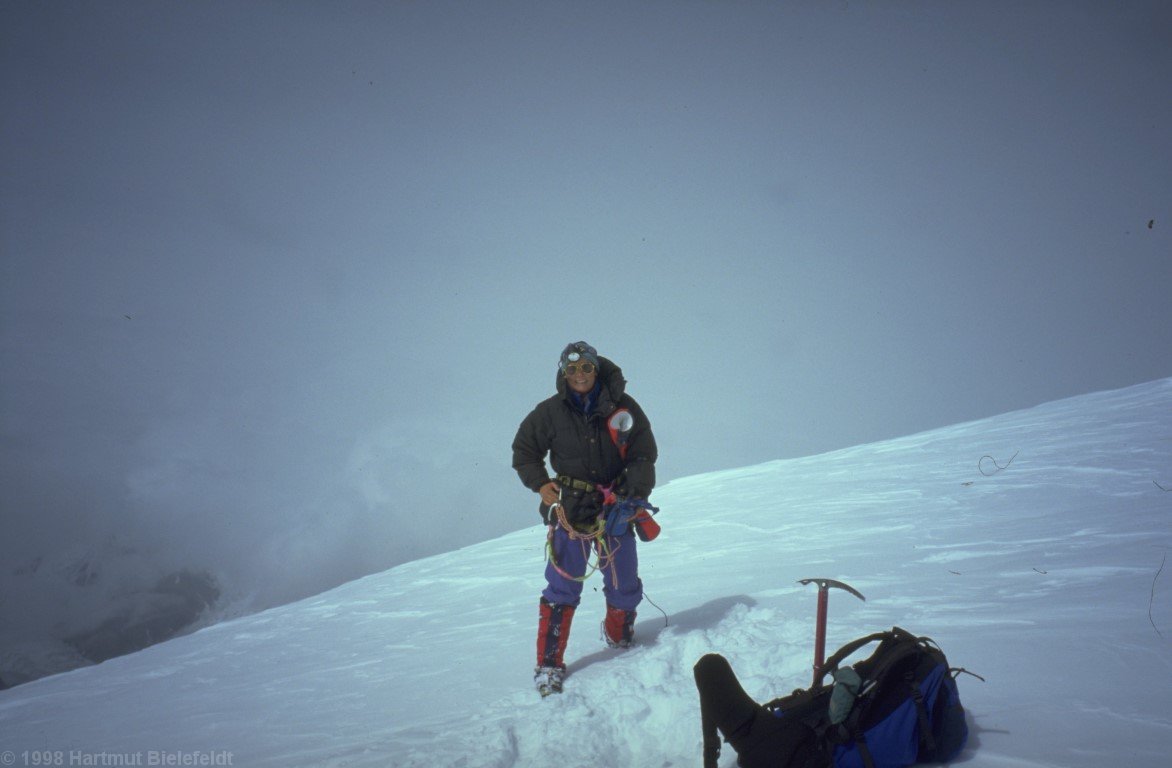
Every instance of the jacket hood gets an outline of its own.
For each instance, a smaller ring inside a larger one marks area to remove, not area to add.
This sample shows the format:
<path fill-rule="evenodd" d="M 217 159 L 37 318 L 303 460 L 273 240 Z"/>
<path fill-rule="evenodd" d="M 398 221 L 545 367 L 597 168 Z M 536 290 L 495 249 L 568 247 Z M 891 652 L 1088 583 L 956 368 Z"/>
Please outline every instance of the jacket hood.
<path fill-rule="evenodd" d="M 621 368 L 607 358 L 599 356 L 598 380 L 602 386 L 602 391 L 599 402 L 599 409 L 607 416 L 613 407 L 624 394 L 626 381 L 622 374 Z M 556 390 L 564 398 L 568 398 L 569 390 L 564 377 L 559 370 L 556 375 Z"/>

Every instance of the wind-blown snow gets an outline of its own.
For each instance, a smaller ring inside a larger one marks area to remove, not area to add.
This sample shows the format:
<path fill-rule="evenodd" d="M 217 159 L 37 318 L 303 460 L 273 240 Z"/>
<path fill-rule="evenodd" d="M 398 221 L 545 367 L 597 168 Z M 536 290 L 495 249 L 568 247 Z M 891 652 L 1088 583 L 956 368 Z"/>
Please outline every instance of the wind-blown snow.
<path fill-rule="evenodd" d="M 709 650 L 727 655 L 749 693 L 763 700 L 809 684 L 815 595 L 800 577 L 845 579 L 866 595 L 867 602 L 831 593 L 829 649 L 862 634 L 896 625 L 936 638 L 953 662 L 985 677 L 958 680 L 973 732 L 959 761 L 974 766 L 1164 766 L 1172 741 L 1172 566 L 1159 573 L 1172 542 L 1172 465 L 1172 378 L 849 450 L 676 480 L 655 493 L 664 534 L 639 548 L 647 594 L 669 614 L 667 620 L 648 602 L 641 607 L 637 648 L 622 653 L 606 650 L 597 635 L 603 608 L 599 574 L 589 582 L 571 634 L 567 693 L 541 701 L 531 687 L 538 596 L 542 583 L 544 530 L 536 526 L 454 552 L 406 564 L 298 603 L 211 627 L 138 653 L 0 693 L 0 749 L 7 764 L 30 765 L 30 750 L 62 751 L 65 764 L 115 764 L 113 758 L 230 760 L 236 766 L 697 766 L 701 739 L 692 664 Z M 434 508 L 434 536 L 441 537 L 452 519 Z M 536 519 L 536 508 L 517 510 L 518 520 Z M 736 757 L 726 748 L 721 765 L 732 766 Z"/>

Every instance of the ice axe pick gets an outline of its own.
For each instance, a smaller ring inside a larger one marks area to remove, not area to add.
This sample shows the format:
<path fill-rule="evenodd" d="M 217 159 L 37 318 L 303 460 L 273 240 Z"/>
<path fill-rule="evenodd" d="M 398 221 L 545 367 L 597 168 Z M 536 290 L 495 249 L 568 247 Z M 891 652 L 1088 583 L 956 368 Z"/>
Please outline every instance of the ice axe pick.
<path fill-rule="evenodd" d="M 865 597 L 851 586 L 840 581 L 822 578 L 800 579 L 798 583 L 803 585 L 816 584 L 818 588 L 814 664 L 813 671 L 814 675 L 813 684 L 814 688 L 820 687 L 823 674 L 829 589 L 835 588 L 844 590 L 864 601 Z"/>

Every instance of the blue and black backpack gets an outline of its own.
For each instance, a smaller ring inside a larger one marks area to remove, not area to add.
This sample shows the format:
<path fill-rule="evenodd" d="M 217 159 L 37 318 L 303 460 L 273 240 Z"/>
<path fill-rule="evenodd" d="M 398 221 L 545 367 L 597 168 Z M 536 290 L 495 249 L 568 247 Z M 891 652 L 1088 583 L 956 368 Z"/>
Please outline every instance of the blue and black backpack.
<path fill-rule="evenodd" d="M 701 701 L 706 766 L 714 766 L 721 747 L 715 731 L 719 730 L 738 753 L 738 766 L 753 768 L 902 768 L 919 763 L 944 762 L 953 759 L 966 745 L 968 730 L 955 678 L 962 670 L 951 669 L 941 649 L 933 641 L 897 627 L 849 642 L 827 660 L 815 685 L 759 706 L 747 698 L 724 658 L 711 653 L 700 660 L 695 670 Z M 850 666 L 841 666 L 848 657 L 876 641 L 878 645 L 869 657 Z M 833 685 L 825 686 L 826 676 L 833 678 Z"/>

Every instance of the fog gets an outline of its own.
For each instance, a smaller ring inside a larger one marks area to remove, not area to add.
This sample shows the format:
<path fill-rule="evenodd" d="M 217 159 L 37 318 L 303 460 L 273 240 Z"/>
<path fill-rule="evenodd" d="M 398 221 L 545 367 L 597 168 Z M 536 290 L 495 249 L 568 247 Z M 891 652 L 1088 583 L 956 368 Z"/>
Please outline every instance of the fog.
<path fill-rule="evenodd" d="M 0 5 L 0 205 L 1 558 L 14 567 L 42 554 L 133 550 L 162 569 L 203 568 L 249 608 L 277 604 L 422 555 L 446 551 L 534 523 L 537 501 L 510 469 L 512 435 L 527 411 L 552 392 L 558 351 L 581 338 L 621 365 L 660 442 L 659 480 L 855 445 L 1172 374 L 1171 8 L 1166 2 L 794 2 L 248 2 L 6 2 Z"/>

